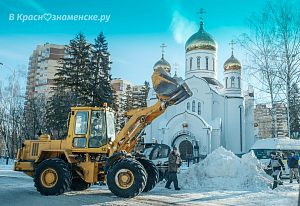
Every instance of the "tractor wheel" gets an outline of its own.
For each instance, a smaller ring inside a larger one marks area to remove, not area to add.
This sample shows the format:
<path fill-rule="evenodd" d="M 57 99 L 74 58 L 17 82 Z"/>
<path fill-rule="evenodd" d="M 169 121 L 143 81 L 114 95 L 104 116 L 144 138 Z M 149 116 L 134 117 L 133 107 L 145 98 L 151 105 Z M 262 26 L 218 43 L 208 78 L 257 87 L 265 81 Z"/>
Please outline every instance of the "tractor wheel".
<path fill-rule="evenodd" d="M 70 190 L 71 180 L 71 175 L 69 171 L 68 166 L 63 160 L 56 158 L 54 159 L 48 159 L 41 162 L 35 170 L 34 179 L 36 189 L 43 195 L 58 195 Z"/>
<path fill-rule="evenodd" d="M 80 177 L 76 177 L 72 179 L 72 183 L 70 187 L 72 189 L 70 190 L 77 191 L 82 191 L 88 189 L 91 185 L 91 184 L 86 182 L 82 179 Z"/>
<path fill-rule="evenodd" d="M 147 192 L 153 189 L 155 186 L 159 181 L 159 172 L 157 168 L 152 161 L 144 158 L 139 158 L 138 161 L 142 164 L 146 171 L 148 176 L 147 178 L 147 182 L 145 187 L 143 191 L 143 192 Z"/>
<path fill-rule="evenodd" d="M 134 197 L 141 193 L 143 190 L 146 184 L 147 178 L 147 174 L 144 168 L 141 163 L 133 159 L 122 159 L 117 162 L 108 170 L 107 179 L 107 183 L 110 190 L 113 193 L 117 196 L 122 197 L 129 198 Z"/>

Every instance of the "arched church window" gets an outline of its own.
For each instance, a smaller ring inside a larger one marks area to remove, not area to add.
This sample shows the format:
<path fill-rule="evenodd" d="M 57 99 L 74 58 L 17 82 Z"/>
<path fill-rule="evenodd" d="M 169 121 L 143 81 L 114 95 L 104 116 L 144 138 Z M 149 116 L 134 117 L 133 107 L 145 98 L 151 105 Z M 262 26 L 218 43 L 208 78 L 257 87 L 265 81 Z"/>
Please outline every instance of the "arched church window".
<path fill-rule="evenodd" d="M 192 70 L 192 60 L 193 58 L 191 56 L 190 61 L 190 70 Z"/>
<path fill-rule="evenodd" d="M 228 88 L 228 77 L 226 77 L 225 80 L 225 88 Z"/>
<path fill-rule="evenodd" d="M 187 105 L 187 110 L 190 110 L 190 102 L 188 102 Z"/>
<path fill-rule="evenodd" d="M 193 100 L 192 103 L 192 112 L 195 112 L 195 100 Z"/>
<path fill-rule="evenodd" d="M 200 69 L 200 57 L 197 57 L 197 69 Z"/>
<path fill-rule="evenodd" d="M 231 88 L 234 88 L 235 86 L 235 77 L 232 76 L 231 79 Z"/>
<path fill-rule="evenodd" d="M 236 78 L 238 79 L 238 88 L 241 88 L 241 81 L 240 77 Z"/>
<path fill-rule="evenodd" d="M 206 57 L 206 70 L 208 70 L 208 57 Z"/>
<path fill-rule="evenodd" d="M 186 64 L 185 65 L 186 67 L 186 71 L 188 71 L 188 59 L 186 59 Z"/>
<path fill-rule="evenodd" d="M 212 61 L 213 67 L 213 71 L 215 71 L 215 58 L 213 58 Z"/>
<path fill-rule="evenodd" d="M 198 102 L 198 115 L 201 115 L 201 104 L 202 103 Z"/>

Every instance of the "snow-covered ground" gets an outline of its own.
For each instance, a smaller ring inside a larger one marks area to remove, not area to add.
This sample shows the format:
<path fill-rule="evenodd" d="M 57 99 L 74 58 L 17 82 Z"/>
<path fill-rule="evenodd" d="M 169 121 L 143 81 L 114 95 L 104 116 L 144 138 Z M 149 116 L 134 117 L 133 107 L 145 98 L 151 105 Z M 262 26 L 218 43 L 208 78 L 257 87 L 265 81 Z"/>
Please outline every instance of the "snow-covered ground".
<path fill-rule="evenodd" d="M 259 166 L 259 162 L 250 154 L 248 154 L 242 158 L 236 158 L 232 153 L 221 148 L 219 148 L 202 162 L 182 171 L 179 175 L 179 183 L 182 188 L 180 191 L 165 189 L 163 182 L 158 184 L 152 191 L 140 195 L 131 199 L 120 198 L 113 195 L 106 186 L 93 186 L 87 190 L 79 192 L 69 192 L 59 196 L 41 196 L 34 188 L 32 179 L 21 173 L 12 171 L 12 165 L 8 166 L 4 166 L 0 163 L 0 205 L 41 205 L 45 206 L 50 205 L 84 205 L 88 206 L 97 205 L 196 205 L 215 206 L 224 205 L 228 206 L 237 205 L 248 206 L 252 205 L 259 206 L 294 206 L 298 205 L 298 197 L 299 185 L 295 183 L 291 184 L 286 179 L 283 185 L 274 190 L 269 189 L 271 181 L 270 177 L 265 175 Z"/>

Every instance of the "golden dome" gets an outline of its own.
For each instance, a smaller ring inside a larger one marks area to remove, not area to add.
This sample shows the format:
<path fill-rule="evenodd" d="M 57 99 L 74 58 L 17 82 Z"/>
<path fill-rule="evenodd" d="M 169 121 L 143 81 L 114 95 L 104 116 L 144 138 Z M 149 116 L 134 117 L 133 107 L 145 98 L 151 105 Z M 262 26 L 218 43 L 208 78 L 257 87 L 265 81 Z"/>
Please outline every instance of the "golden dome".
<path fill-rule="evenodd" d="M 228 60 L 227 58 L 227 60 L 224 64 L 224 70 L 226 71 L 235 70 L 239 70 L 241 69 L 241 65 L 239 61 L 234 57 L 233 52 L 231 56 Z"/>
<path fill-rule="evenodd" d="M 171 67 L 169 63 L 165 60 L 163 55 L 162 54 L 162 58 L 154 64 L 153 69 L 155 70 L 159 68 L 163 68 L 167 73 L 170 73 L 171 69 Z"/>
<path fill-rule="evenodd" d="M 200 25 L 200 29 L 187 40 L 185 47 L 186 52 L 199 49 L 205 50 L 209 50 L 216 51 L 217 47 L 217 43 L 214 40 L 212 36 L 203 29 L 203 22 L 201 22 Z"/>

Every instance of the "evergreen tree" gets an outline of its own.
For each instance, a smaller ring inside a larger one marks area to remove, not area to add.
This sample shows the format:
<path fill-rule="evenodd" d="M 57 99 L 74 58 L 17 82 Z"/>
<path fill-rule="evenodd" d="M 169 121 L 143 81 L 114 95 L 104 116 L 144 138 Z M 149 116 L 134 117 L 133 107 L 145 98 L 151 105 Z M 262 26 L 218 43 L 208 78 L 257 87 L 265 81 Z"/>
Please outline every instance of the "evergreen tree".
<path fill-rule="evenodd" d="M 114 89 L 113 92 L 113 102 L 112 107 L 114 111 L 115 121 L 115 126 L 116 132 L 119 132 L 121 130 L 122 120 L 122 116 L 124 115 L 124 111 L 122 111 L 120 98 L 116 91 Z"/>
<path fill-rule="evenodd" d="M 67 121 L 71 106 L 71 102 L 75 101 L 73 96 L 70 93 L 58 87 L 56 89 L 55 87 L 53 94 L 50 99 L 50 100 L 47 104 L 47 111 L 46 120 L 48 127 L 48 133 L 52 134 L 55 140 L 56 139 L 62 139 L 66 138 L 67 134 Z"/>
<path fill-rule="evenodd" d="M 117 132 L 121 130 L 125 124 L 126 122 L 126 118 L 125 113 L 130 110 L 133 109 L 133 100 L 132 89 L 130 85 L 128 85 L 123 93 L 116 98 L 116 100 L 118 103 L 118 107 L 116 117 L 116 130 Z"/>
<path fill-rule="evenodd" d="M 92 62 L 90 70 L 91 74 L 91 78 L 90 85 L 89 89 L 91 93 L 93 105 L 98 106 L 102 106 L 106 102 L 112 105 L 113 101 L 113 93 L 111 85 L 110 64 L 111 64 L 110 59 L 110 55 L 108 51 L 108 44 L 102 32 L 97 36 L 92 47 Z"/>
<path fill-rule="evenodd" d="M 147 107 L 147 99 L 150 88 L 150 86 L 149 82 L 145 81 L 143 86 L 141 90 L 140 101 L 141 102 L 140 105 L 142 107 Z"/>
<path fill-rule="evenodd" d="M 91 45 L 87 42 L 85 36 L 80 32 L 75 38 L 71 40 L 69 45 L 66 46 L 66 56 L 61 61 L 61 65 L 56 76 L 58 77 L 54 80 L 56 81 L 56 86 L 65 88 L 71 93 L 75 96 L 75 102 L 72 102 L 71 105 L 87 105 L 91 103 L 91 99 L 89 93 L 89 89 L 88 84 L 90 80 L 90 71 L 89 71 L 91 63 L 90 58 L 91 49 Z"/>
<path fill-rule="evenodd" d="M 113 102 L 113 95 L 111 86 L 110 65 L 107 43 L 103 34 L 101 32 L 96 39 L 93 45 L 87 42 L 85 37 L 82 33 L 78 33 L 74 39 L 70 40 L 70 44 L 66 46 L 66 53 L 65 57 L 61 59 L 57 74 L 55 76 L 55 86 L 53 93 L 53 95 L 47 105 L 47 121 L 52 133 L 54 133 L 57 138 L 61 138 L 66 136 L 66 127 L 65 127 L 69 111 L 71 106 L 79 105 L 92 106 L 102 106 L 104 102 L 112 104 Z"/>
<path fill-rule="evenodd" d="M 126 112 L 134 108 L 133 105 L 134 107 L 134 102 L 132 88 L 129 84 L 126 88 L 124 98 L 124 108 L 125 112 Z"/>
<path fill-rule="evenodd" d="M 300 134 L 300 105 L 299 90 L 298 85 L 294 83 L 292 86 L 291 92 L 290 105 L 289 103 L 290 109 L 289 108 L 290 114 L 290 122 L 291 138 L 294 138 L 299 139 Z"/>

